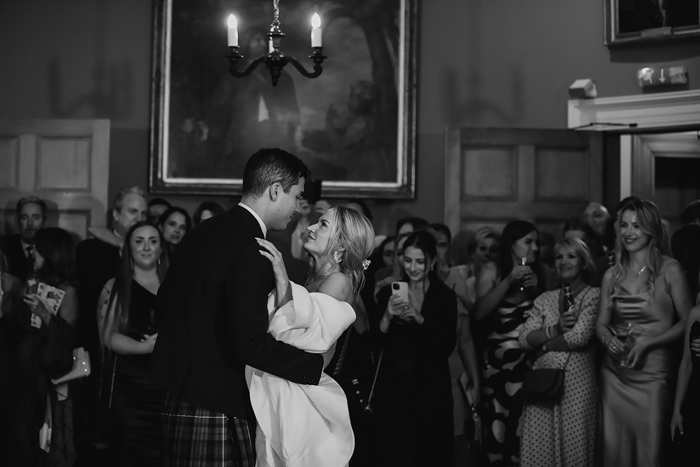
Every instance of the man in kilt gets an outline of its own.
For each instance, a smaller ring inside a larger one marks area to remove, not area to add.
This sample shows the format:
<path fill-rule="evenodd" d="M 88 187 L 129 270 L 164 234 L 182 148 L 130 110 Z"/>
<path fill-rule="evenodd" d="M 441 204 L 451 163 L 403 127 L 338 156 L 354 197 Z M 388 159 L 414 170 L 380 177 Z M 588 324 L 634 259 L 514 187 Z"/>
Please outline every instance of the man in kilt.
<path fill-rule="evenodd" d="M 168 399 L 163 412 L 163 460 L 165 466 L 255 466 L 254 442 L 255 422 L 244 374 L 245 364 L 295 383 L 317 385 L 323 369 L 332 356 L 332 350 L 325 355 L 311 354 L 275 340 L 268 332 L 267 297 L 275 282 L 270 262 L 260 254 L 256 238 L 265 238 L 267 230 L 283 230 L 297 211 L 309 170 L 303 162 L 291 154 L 279 149 L 262 149 L 249 158 L 244 171 L 241 202 L 229 211 L 206 220 L 189 232 L 183 239 L 158 294 L 157 311 L 160 328 L 152 360 L 153 379 L 168 391 Z"/>

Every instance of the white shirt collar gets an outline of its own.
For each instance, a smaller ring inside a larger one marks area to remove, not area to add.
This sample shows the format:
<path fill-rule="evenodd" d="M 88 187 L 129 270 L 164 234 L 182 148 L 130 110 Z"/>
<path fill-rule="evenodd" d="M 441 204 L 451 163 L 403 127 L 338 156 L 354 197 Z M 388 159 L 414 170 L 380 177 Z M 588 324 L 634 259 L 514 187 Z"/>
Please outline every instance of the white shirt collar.
<path fill-rule="evenodd" d="M 258 222 L 260 226 L 263 233 L 263 237 L 266 238 L 266 235 L 267 229 L 264 223 L 260 217 L 253 209 L 246 205 L 241 202 L 240 201 L 238 205 L 244 208 L 250 212 L 255 218 Z"/>

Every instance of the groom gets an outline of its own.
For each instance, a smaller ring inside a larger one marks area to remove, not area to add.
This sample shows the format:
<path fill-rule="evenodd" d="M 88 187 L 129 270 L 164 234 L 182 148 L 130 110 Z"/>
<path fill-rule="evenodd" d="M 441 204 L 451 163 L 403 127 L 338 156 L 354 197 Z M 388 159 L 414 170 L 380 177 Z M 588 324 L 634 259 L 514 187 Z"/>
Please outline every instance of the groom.
<path fill-rule="evenodd" d="M 152 360 L 152 376 L 169 394 L 162 418 L 164 443 L 163 461 L 166 466 L 254 466 L 254 418 L 244 374 L 245 364 L 295 383 L 317 385 L 323 369 L 332 356 L 332 351 L 325 355 L 314 355 L 277 341 L 268 332 L 267 296 L 274 283 L 271 263 L 260 254 L 255 237 L 265 238 L 267 230 L 284 230 L 298 208 L 309 169 L 296 156 L 279 149 L 262 149 L 249 158 L 244 170 L 241 202 L 227 213 L 218 215 L 200 224 L 184 237 L 158 294 L 157 310 L 161 325 Z"/>

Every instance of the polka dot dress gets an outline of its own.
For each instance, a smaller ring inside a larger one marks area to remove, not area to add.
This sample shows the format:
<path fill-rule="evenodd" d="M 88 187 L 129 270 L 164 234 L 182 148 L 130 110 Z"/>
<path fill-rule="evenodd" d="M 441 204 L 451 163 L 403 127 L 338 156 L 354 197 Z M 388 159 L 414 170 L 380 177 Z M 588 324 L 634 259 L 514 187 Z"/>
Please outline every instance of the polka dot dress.
<path fill-rule="evenodd" d="M 594 334 L 600 292 L 598 288 L 587 288 L 575 297 L 575 307 L 581 305 L 579 319 L 575 326 L 563 336 L 574 352 L 547 352 L 534 363 L 533 368 L 556 368 L 565 365 L 567 357 L 571 354 L 566 368 L 564 394 L 559 404 L 526 404 L 521 421 L 522 434 L 521 441 L 521 467 L 563 466 L 572 467 L 594 466 L 597 388 L 595 366 L 595 349 Z M 559 318 L 559 290 L 545 293 L 536 299 L 530 316 L 521 331 L 520 342 L 523 347 L 530 348 L 525 337 L 532 331 L 556 324 Z"/>

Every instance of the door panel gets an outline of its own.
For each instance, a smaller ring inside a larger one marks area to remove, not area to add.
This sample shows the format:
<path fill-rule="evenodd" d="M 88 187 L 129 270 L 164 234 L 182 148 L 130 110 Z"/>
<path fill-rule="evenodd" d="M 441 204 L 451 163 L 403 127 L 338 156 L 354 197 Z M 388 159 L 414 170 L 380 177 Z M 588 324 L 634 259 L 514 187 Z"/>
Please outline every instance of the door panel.
<path fill-rule="evenodd" d="M 510 220 L 523 219 L 533 221 L 542 231 L 549 231 L 559 238 L 563 222 L 580 213 L 590 201 L 603 202 L 603 155 L 602 134 L 564 130 L 478 129 L 463 128 L 447 130 L 445 173 L 445 219 L 447 224 L 461 241 L 454 245 L 459 260 L 464 261 L 466 257 L 467 238 L 482 226 L 489 225 L 500 231 Z"/>
<path fill-rule="evenodd" d="M 106 219 L 109 167 L 109 120 L 42 120 L 0 121 L 0 233 L 9 234 L 17 232 L 15 208 L 17 201 L 24 196 L 35 195 L 45 200 L 49 207 L 48 226 L 58 226 L 70 231 L 80 239 L 86 238 L 88 226 L 105 226 Z"/>
<path fill-rule="evenodd" d="M 696 133 L 669 133 L 665 134 L 646 134 L 632 136 L 632 181 L 631 188 L 633 194 L 654 201 L 664 218 L 670 222 L 672 233 L 680 224 L 680 214 L 685 206 L 692 201 L 700 199 L 700 143 Z"/>

